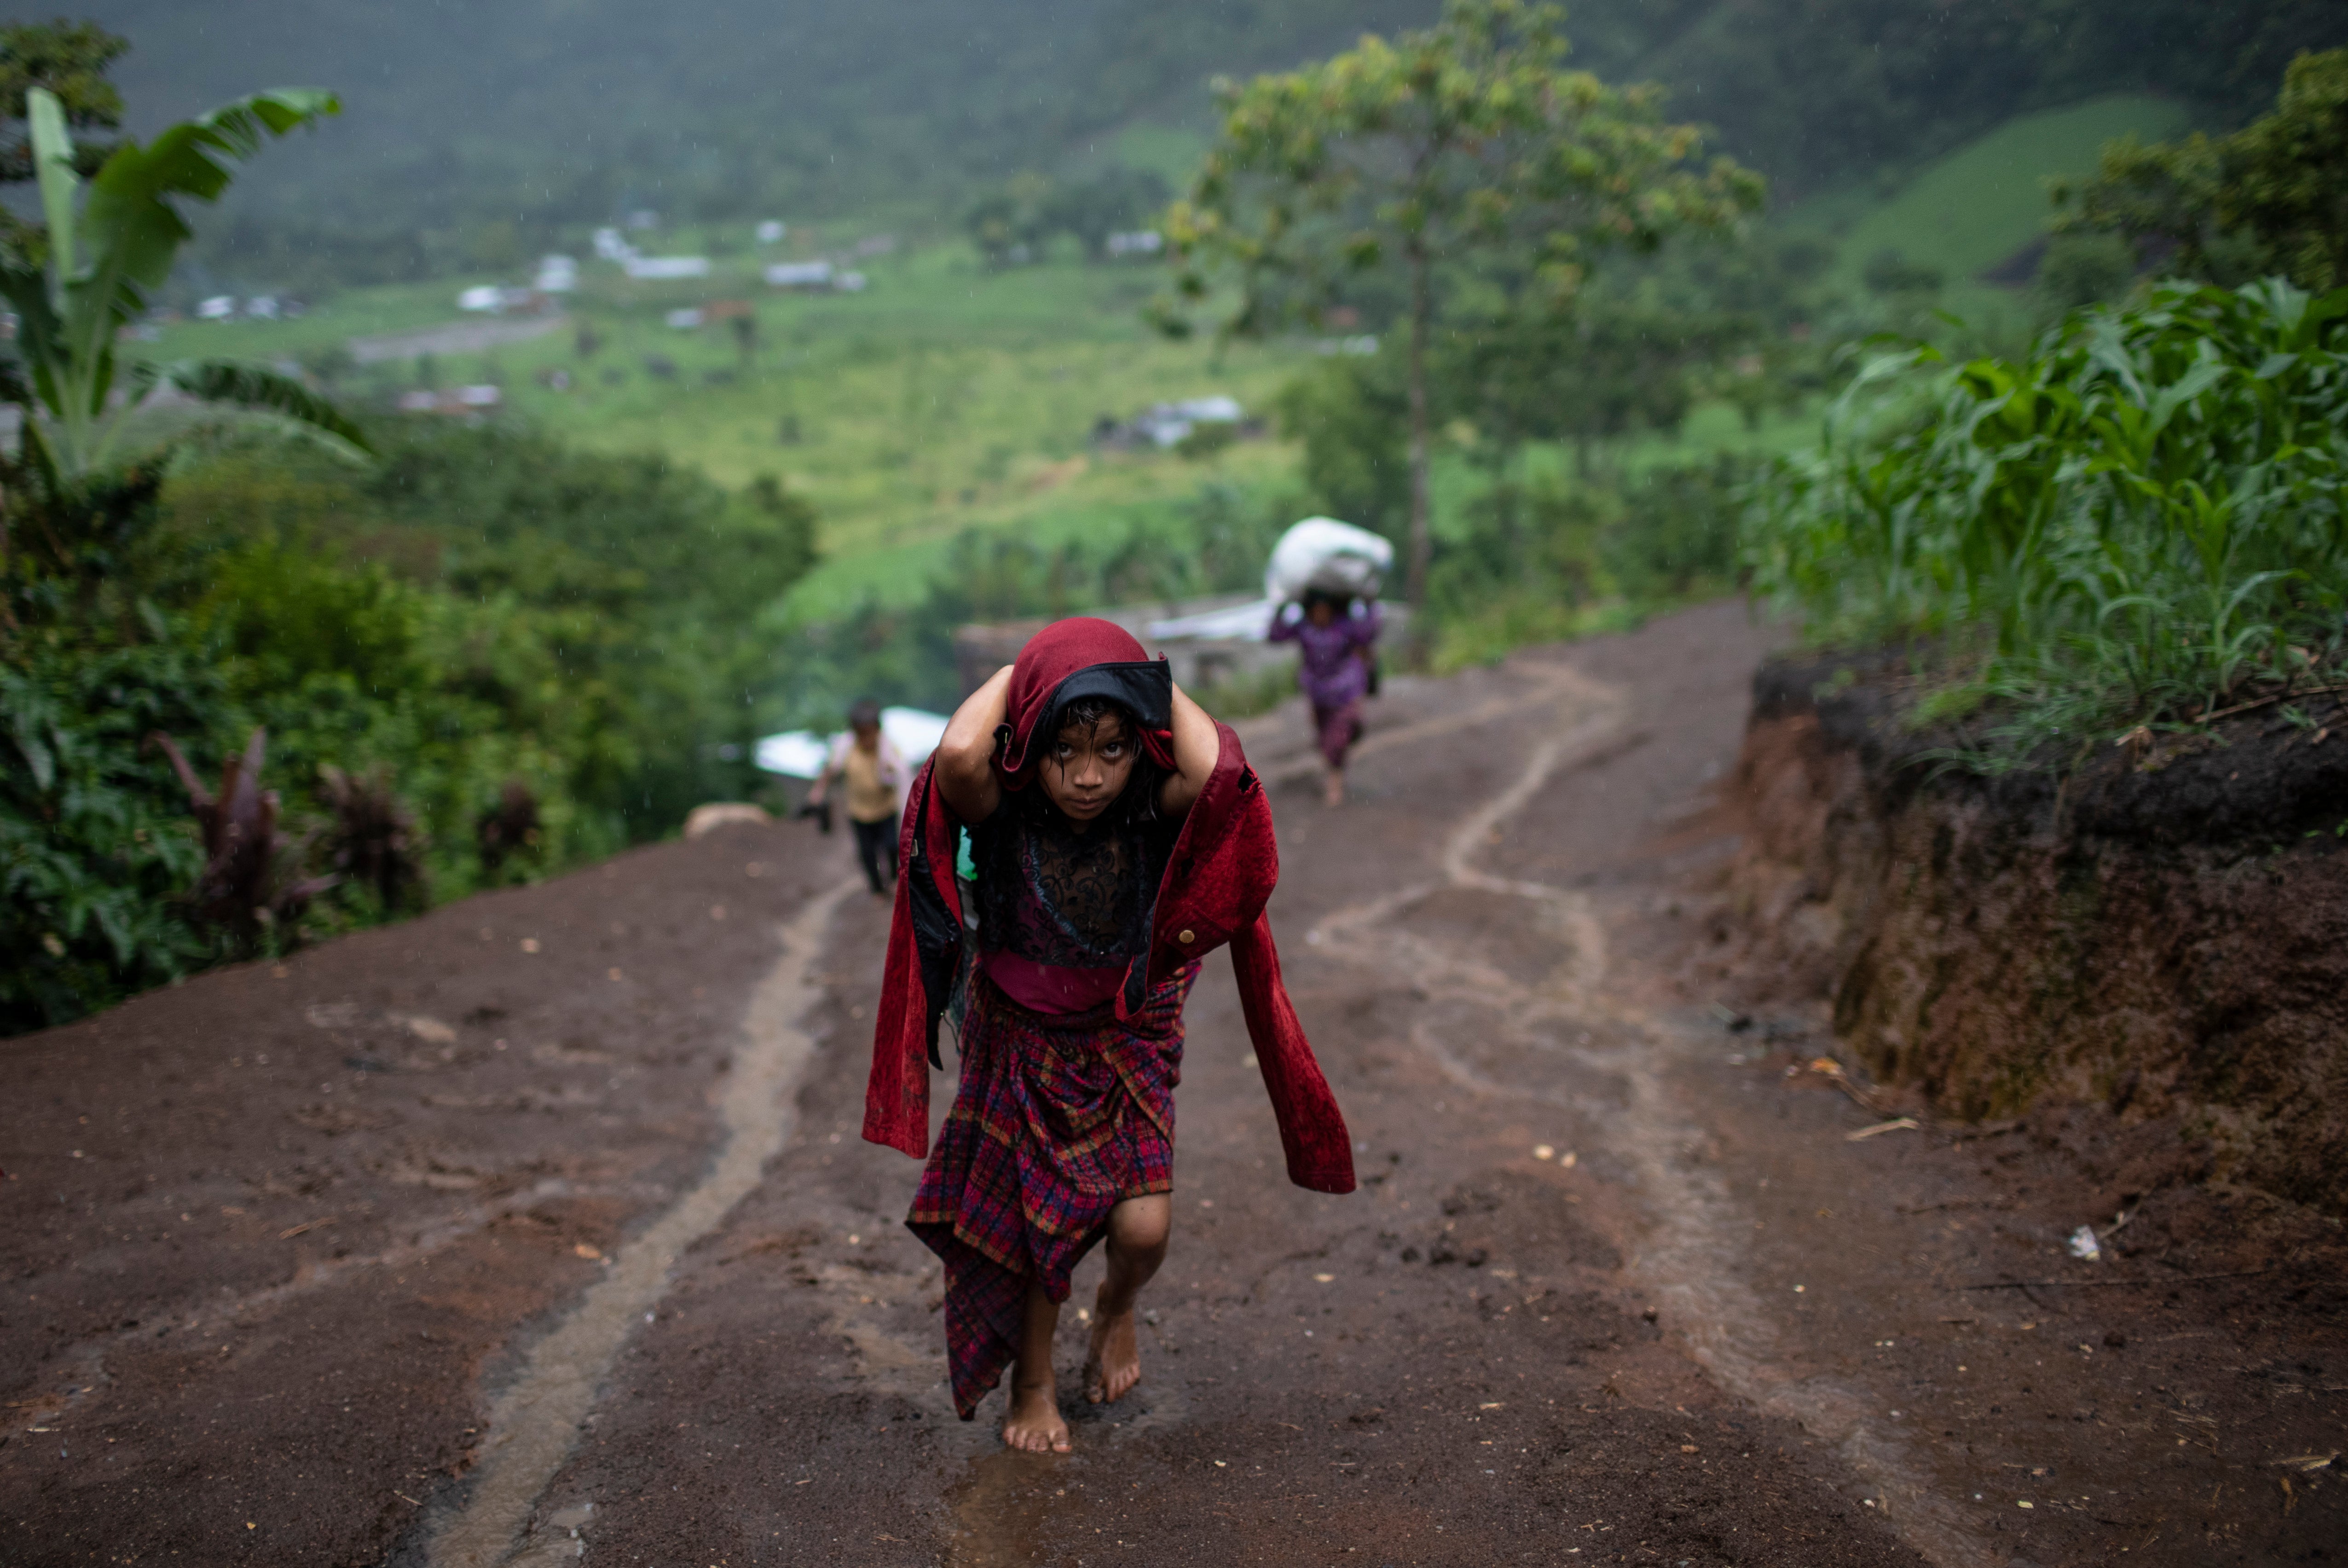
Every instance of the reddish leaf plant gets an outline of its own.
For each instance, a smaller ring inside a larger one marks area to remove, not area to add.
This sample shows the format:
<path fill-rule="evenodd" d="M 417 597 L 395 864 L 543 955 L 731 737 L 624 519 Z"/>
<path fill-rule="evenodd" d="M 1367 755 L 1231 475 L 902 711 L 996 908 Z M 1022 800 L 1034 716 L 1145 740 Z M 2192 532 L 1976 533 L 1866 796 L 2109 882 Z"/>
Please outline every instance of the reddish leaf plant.
<path fill-rule="evenodd" d="M 341 880 L 331 875 L 285 884 L 281 876 L 282 864 L 300 860 L 300 846 L 289 845 L 278 832 L 279 795 L 260 787 L 266 732 L 256 726 L 242 755 L 225 762 L 217 795 L 207 792 L 171 738 L 157 731 L 149 738 L 168 757 L 188 794 L 201 832 L 207 864 L 187 898 L 198 918 L 226 928 L 245 943 L 255 942 L 265 930 L 289 922 L 315 897 Z"/>

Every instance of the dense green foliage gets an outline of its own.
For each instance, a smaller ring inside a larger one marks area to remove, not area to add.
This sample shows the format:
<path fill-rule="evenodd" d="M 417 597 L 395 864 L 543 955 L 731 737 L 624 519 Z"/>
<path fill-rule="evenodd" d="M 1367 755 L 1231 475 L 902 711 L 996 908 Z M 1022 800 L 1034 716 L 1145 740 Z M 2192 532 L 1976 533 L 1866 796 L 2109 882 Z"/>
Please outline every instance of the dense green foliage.
<path fill-rule="evenodd" d="M 778 9 L 738 0 L 683 0 L 655 7 L 609 0 L 525 0 L 427 15 L 353 0 L 322 0 L 293 25 L 278 0 L 92 0 L 81 9 L 135 43 L 116 76 L 140 113 L 180 117 L 264 80 L 330 82 L 350 96 L 348 124 L 245 191 L 209 252 L 259 282 L 406 277 L 520 260 L 564 227 L 601 222 L 639 204 L 686 220 L 773 214 L 797 220 L 890 210 L 960 216 L 976 190 L 1024 168 L 1056 175 L 1109 150 L 1131 125 L 1204 126 L 1209 77 L 1273 69 L 1436 17 L 1437 0 L 1259 0 L 1242 6 L 1175 6 L 1128 0 L 969 5 L 927 0 Z M 2219 5 L 2205 0 L 2026 0 L 1946 5 L 1910 0 L 1583 0 L 1570 11 L 1577 65 L 1611 80 L 1658 80 L 1671 92 L 1674 114 L 1715 127 L 1717 145 L 1790 193 L 1931 158 L 2017 112 L 2114 91 L 2153 91 L 2219 107 L 2221 118 L 2254 113 L 2294 51 L 2348 43 L 2348 17 L 2330 0 Z"/>
<path fill-rule="evenodd" d="M 2289 67 L 2275 110 L 2230 136 L 2216 139 L 2198 133 L 2181 143 L 2144 145 L 2130 138 L 2106 149 L 2094 179 L 2056 188 L 2057 204 L 2077 206 L 2060 220 L 2068 232 L 2123 236 L 2139 256 L 2172 251 L 2171 269 L 2188 276 L 2230 282 L 2271 272 L 2318 291 L 2348 284 L 2348 48 L 2300 56 Z"/>
<path fill-rule="evenodd" d="M 198 653 L 180 643 L 14 647 L 0 666 L 0 1035 L 67 1020 L 123 995 L 176 978 L 216 956 L 221 947 L 173 907 L 195 882 L 204 859 L 164 763 L 141 743 L 153 731 L 225 733 L 229 720 L 219 682 Z"/>
<path fill-rule="evenodd" d="M 474 817 L 507 776 L 521 776 L 541 798 L 555 859 L 668 830 L 699 800 L 737 793 L 746 776 L 718 753 L 747 739 L 747 695 L 765 681 L 775 653 L 742 630 L 812 564 L 812 512 L 770 479 L 734 495 L 658 457 L 582 454 L 526 432 L 458 428 L 391 434 L 381 466 L 363 474 L 254 447 L 225 454 L 179 479 L 166 495 L 168 541 L 204 560 L 191 614 L 222 653 L 232 690 L 273 711 L 281 756 L 296 768 L 331 762 L 354 770 L 387 763 L 455 867 Z"/>
<path fill-rule="evenodd" d="M 2348 290 L 2314 297 L 2271 279 L 2237 291 L 2164 284 L 2136 308 L 2085 310 L 2046 334 L 2025 359 L 1948 364 L 1931 348 L 1876 360 L 1838 403 L 1824 446 L 1777 468 L 1758 489 L 1745 543 L 1758 585 L 1801 612 L 1811 637 L 1838 642 L 1914 641 L 1943 650 L 1942 694 L 1926 711 L 1946 714 L 1989 697 L 1999 718 L 1967 760 L 1988 769 L 2063 758 L 2065 749 L 2138 725 L 2189 725 L 2231 705 L 2339 679 L 2348 592 Z"/>
<path fill-rule="evenodd" d="M 536 875 L 673 828 L 693 804 L 743 793 L 754 696 L 774 677 L 779 651 L 743 630 L 811 563 L 812 513 L 772 481 L 734 495 L 655 457 L 586 456 L 514 431 L 410 426 L 379 433 L 383 461 L 364 470 L 277 442 L 238 441 L 184 455 L 160 493 L 146 483 L 112 506 L 103 571 L 65 579 L 20 551 L 10 600 L 0 757 L 0 1030 L 59 1020 L 235 950 L 227 934 L 197 924 L 180 900 L 199 863 L 183 793 L 146 736 L 170 733 L 205 775 L 259 723 L 271 737 L 267 774 L 297 831 L 324 830 L 330 770 L 380 774 L 416 817 L 433 896 L 453 897 L 488 882 Z M 536 844 L 491 865 L 475 840 L 511 784 L 536 801 Z M 312 930 L 381 917 L 380 897 L 355 880 L 313 908 Z"/>

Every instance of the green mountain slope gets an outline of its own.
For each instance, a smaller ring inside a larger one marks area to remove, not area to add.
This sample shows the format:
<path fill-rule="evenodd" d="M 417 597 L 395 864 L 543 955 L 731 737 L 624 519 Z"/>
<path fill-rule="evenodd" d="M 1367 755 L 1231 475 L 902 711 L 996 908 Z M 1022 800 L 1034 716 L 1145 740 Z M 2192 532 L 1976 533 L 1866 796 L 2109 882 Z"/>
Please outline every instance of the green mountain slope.
<path fill-rule="evenodd" d="M 1781 220 L 1787 229 L 1815 233 L 1835 245 L 1834 277 L 1855 293 L 1869 260 L 1887 251 L 1937 269 L 1946 279 L 1942 305 L 1978 325 L 2027 314 L 2028 302 L 1983 277 L 2045 239 L 2052 212 L 2045 188 L 2050 178 L 2089 174 L 2106 141 L 2130 135 L 2152 141 L 2178 135 L 2188 126 L 2188 111 L 2171 101 L 2116 94 L 2065 108 L 2017 116 L 1921 169 L 1887 196 L 1871 179 L 1832 190 L 1794 206 Z"/>
<path fill-rule="evenodd" d="M 266 84 L 309 82 L 342 91 L 349 112 L 299 148 L 277 150 L 238 186 L 226 222 L 209 225 L 211 256 L 238 255 L 250 273 L 323 269 L 349 279 L 413 276 L 535 245 L 554 231 L 646 205 L 675 218 L 953 215 L 981 184 L 1022 168 L 1052 169 L 1116 154 L 1163 164 L 1208 120 L 1210 77 L 1275 67 L 1433 16 L 1437 0 L 869 0 L 853 7 L 752 4 L 752 0 L 91 0 L 81 10 L 134 41 L 118 74 L 139 128 Z M 1722 145 L 1794 194 L 1947 151 L 2011 115 L 2123 90 L 2185 99 L 2222 118 L 2266 100 L 2292 51 L 2348 40 L 2348 8 L 2332 0 L 1588 0 L 1568 16 L 1578 62 L 1613 78 L 1655 78 L 1672 88 L 1673 112 L 1717 126 Z"/>
<path fill-rule="evenodd" d="M 1265 0 L 1233 7 L 1141 5 L 1136 0 L 1020 0 L 980 5 L 952 0 L 870 0 L 853 6 L 752 4 L 750 0 L 499 0 L 499 4 L 387 5 L 354 0 L 99 0 L 87 11 L 135 43 L 118 72 L 136 126 L 175 118 L 267 81 L 316 82 L 343 93 L 347 112 L 307 147 L 275 156 L 238 186 L 232 212 L 250 220 L 233 248 L 328 248 L 346 274 L 401 276 L 465 258 L 492 226 L 593 222 L 641 205 L 685 220 L 756 213 L 959 211 L 973 186 L 1026 167 L 1049 167 L 1142 112 L 1173 117 L 1202 108 L 1210 72 L 1265 68 L 1346 43 L 1356 31 L 1407 26 L 1431 13 L 1426 0 Z"/>

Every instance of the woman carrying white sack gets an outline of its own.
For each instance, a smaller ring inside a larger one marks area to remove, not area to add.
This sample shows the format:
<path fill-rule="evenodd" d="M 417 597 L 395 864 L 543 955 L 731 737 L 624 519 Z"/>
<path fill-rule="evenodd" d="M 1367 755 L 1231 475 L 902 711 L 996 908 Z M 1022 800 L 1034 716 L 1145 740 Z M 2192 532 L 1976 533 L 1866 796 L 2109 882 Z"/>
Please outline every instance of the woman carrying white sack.
<path fill-rule="evenodd" d="M 1300 649 L 1299 682 L 1312 707 L 1315 741 L 1327 766 L 1323 797 L 1332 808 L 1344 802 L 1346 757 L 1363 731 L 1361 705 L 1373 688 L 1374 648 L 1385 622 L 1375 599 L 1382 570 L 1391 563 L 1392 548 L 1384 538 L 1334 519 L 1315 518 L 1300 522 L 1282 535 L 1267 572 L 1268 597 L 1285 600 L 1266 633 L 1272 642 L 1296 642 Z"/>

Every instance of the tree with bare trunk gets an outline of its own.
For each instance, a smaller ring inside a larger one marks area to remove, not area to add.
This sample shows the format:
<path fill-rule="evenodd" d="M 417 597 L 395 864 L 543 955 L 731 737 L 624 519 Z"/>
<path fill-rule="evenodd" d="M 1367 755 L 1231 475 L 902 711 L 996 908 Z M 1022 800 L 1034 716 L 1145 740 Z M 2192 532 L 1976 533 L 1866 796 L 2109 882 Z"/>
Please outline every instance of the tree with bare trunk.
<path fill-rule="evenodd" d="M 1509 0 L 1450 0 L 1437 26 L 1388 39 L 1365 36 L 1353 51 L 1295 70 L 1217 87 L 1223 125 L 1189 195 L 1168 215 L 1179 297 L 1154 309 L 1161 328 L 1179 333 L 1231 272 L 1238 287 L 1220 326 L 1223 335 L 1262 335 L 1290 319 L 1318 323 L 1351 280 L 1397 269 L 1406 303 L 1410 497 L 1406 595 L 1423 604 L 1430 555 L 1428 346 L 1440 306 L 1442 269 L 1507 251 L 1521 254 L 1552 307 L 1569 307 L 1596 253 L 1616 245 L 1649 251 L 1677 230 L 1725 227 L 1760 206 L 1761 179 L 1725 158 L 1704 163 L 1696 128 L 1663 123 L 1660 88 L 1611 87 L 1586 72 L 1565 70 L 1560 9 Z"/>

